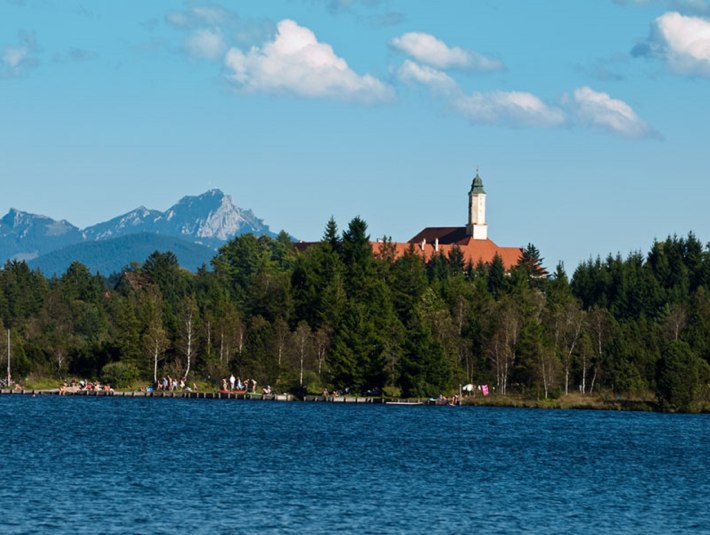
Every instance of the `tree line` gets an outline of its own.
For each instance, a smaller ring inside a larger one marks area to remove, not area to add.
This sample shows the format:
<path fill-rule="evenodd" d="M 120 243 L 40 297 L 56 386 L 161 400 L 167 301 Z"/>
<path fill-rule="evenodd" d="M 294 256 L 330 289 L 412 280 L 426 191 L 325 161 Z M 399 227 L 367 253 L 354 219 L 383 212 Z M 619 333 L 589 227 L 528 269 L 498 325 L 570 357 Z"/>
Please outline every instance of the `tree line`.
<path fill-rule="evenodd" d="M 320 242 L 299 248 L 284 232 L 275 239 L 242 234 L 221 247 L 210 264 L 193 273 L 181 268 L 172 252 L 154 252 L 142 265 L 132 264 L 124 272 L 104 277 L 75 262 L 62 275 L 48 278 L 19 261 L 9 261 L 0 271 L 0 316 L 11 335 L 13 377 L 102 377 L 115 383 L 154 381 L 164 374 L 217 384 L 231 372 L 280 389 L 299 392 L 349 388 L 353 392 L 378 391 L 410 398 L 456 392 L 461 384 L 489 384 L 494 392 L 547 398 L 575 392 L 587 395 L 605 391 L 620 396 L 656 394 L 662 408 L 684 410 L 701 397 L 710 378 L 710 245 L 704 247 L 693 234 L 654 242 L 649 253 L 591 259 L 578 265 L 570 280 L 561 263 L 549 274 L 535 245 L 527 245 L 517 265 L 507 272 L 499 256 L 489 264 L 468 265 L 459 249 L 436 254 L 426 263 L 414 245 L 400 257 L 386 237 L 373 249 L 365 221 L 355 217 L 341 233 L 331 218 Z"/>

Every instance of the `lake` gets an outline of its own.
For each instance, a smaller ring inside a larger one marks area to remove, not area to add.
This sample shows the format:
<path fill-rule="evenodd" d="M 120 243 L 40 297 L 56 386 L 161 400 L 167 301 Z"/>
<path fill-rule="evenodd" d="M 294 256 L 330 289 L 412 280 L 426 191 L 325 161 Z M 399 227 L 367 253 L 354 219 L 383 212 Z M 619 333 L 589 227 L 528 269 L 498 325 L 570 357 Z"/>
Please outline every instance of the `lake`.
<path fill-rule="evenodd" d="M 224 533 L 474 533 L 482 530 L 495 533 L 649 533 L 710 532 L 710 415 L 696 415 L 458 407 L 403 406 L 178 399 L 0 396 L 0 533 L 52 532 L 167 533 L 181 532 Z"/>

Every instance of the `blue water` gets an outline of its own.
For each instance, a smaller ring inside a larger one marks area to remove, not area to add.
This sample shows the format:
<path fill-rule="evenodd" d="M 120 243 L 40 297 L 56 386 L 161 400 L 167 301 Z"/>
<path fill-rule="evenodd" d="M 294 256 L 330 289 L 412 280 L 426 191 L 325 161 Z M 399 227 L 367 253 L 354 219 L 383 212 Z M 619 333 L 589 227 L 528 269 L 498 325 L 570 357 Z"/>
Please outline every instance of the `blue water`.
<path fill-rule="evenodd" d="M 230 533 L 473 533 L 479 530 L 496 533 L 667 533 L 710 532 L 710 416 L 607 412 L 443 407 L 418 407 L 213 400 L 0 396 L 0 532 L 5 533 L 173 533 L 177 532 Z"/>

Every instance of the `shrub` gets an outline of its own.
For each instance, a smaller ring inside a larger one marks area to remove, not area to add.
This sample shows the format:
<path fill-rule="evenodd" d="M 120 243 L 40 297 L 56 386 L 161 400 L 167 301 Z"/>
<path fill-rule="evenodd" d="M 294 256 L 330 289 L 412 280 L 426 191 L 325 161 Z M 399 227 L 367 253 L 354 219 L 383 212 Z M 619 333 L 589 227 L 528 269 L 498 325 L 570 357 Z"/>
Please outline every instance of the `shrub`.
<path fill-rule="evenodd" d="M 400 398 L 402 395 L 401 389 L 399 387 L 393 386 L 387 386 L 383 388 L 383 393 L 385 397 L 394 398 Z"/>
<path fill-rule="evenodd" d="M 110 384 L 115 387 L 122 388 L 128 387 L 138 379 L 139 375 L 139 370 L 134 364 L 118 361 L 107 364 L 102 368 L 101 377 L 104 382 Z"/>

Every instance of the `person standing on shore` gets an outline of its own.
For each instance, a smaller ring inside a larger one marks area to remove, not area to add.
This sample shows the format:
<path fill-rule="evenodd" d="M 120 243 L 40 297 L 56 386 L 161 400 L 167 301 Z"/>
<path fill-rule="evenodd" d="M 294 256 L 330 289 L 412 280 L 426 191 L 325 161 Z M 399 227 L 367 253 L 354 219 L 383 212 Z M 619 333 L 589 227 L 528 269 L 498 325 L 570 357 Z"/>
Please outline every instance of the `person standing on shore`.
<path fill-rule="evenodd" d="M 232 373 L 229 378 L 230 388 L 232 391 L 235 389 L 235 377 Z"/>

